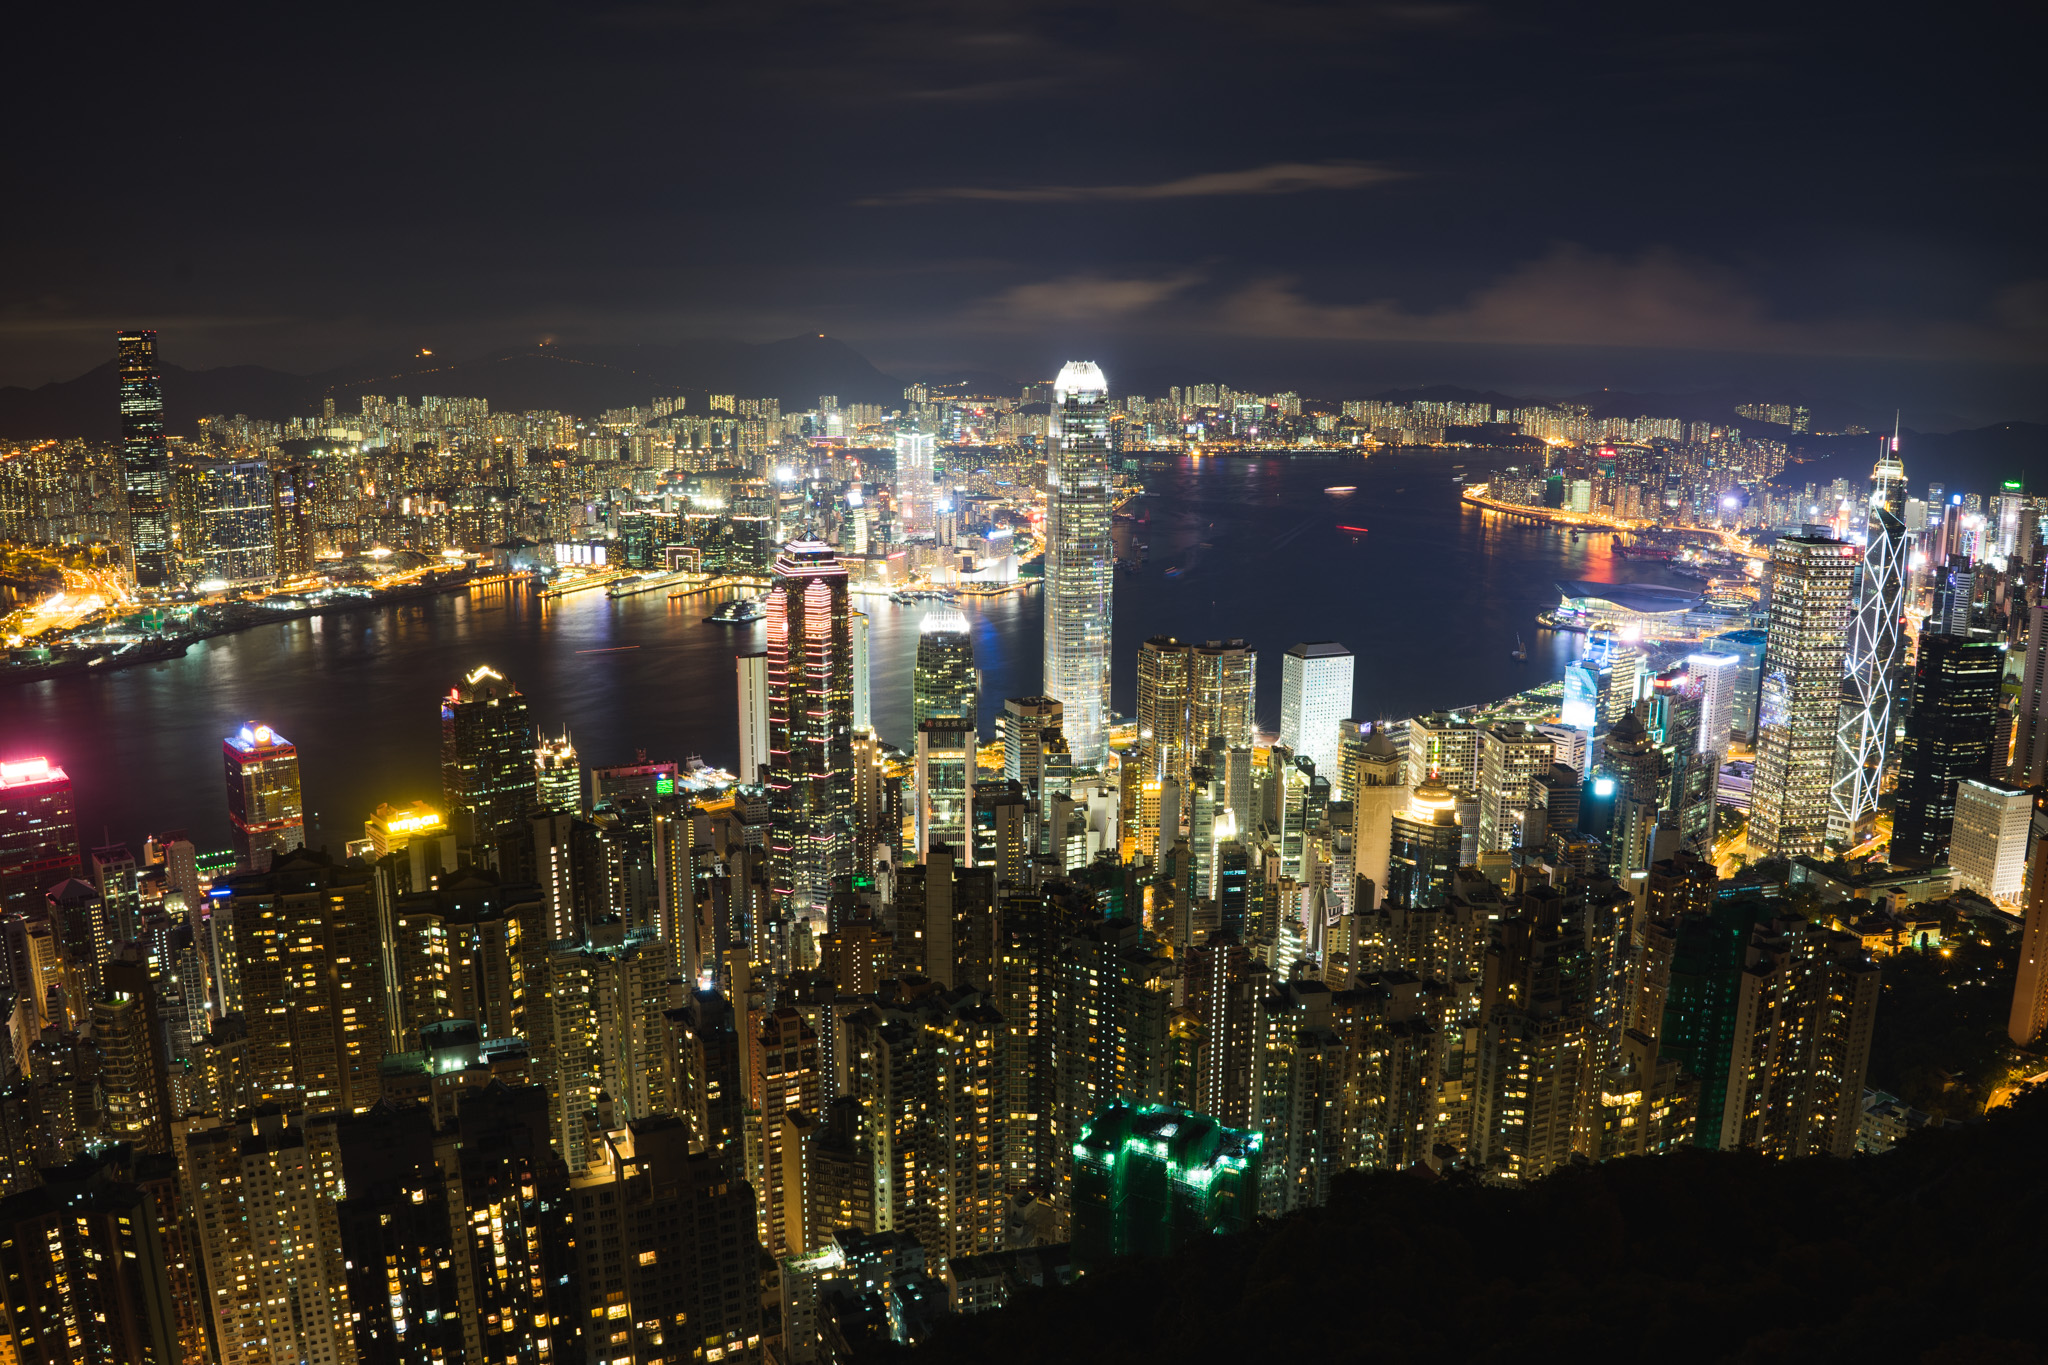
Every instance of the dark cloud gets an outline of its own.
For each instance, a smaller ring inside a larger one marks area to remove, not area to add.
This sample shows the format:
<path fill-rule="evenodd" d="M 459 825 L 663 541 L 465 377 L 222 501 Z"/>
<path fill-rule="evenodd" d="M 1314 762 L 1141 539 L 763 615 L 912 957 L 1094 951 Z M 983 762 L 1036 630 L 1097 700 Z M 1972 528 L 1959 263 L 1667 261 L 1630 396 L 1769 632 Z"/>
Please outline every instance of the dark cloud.
<path fill-rule="evenodd" d="M 321 368 L 385 349 L 513 346 L 543 333 L 620 342 L 831 331 L 899 365 L 1038 369 L 1036 344 L 1245 371 L 1387 348 L 1429 360 L 1412 378 L 1513 377 L 1512 356 L 1548 383 L 1556 351 L 1746 354 L 1899 360 L 1898 376 L 1966 363 L 2038 371 L 2044 327 L 2039 7 L 1963 12 L 1736 4 L 1695 7 L 1133 0 L 1117 5 L 902 0 L 596 5 L 514 0 L 488 10 L 460 5 L 352 12 L 346 27 L 315 11 L 279 10 L 258 26 L 199 11 L 55 11 L 0 95 L 10 139 L 10 207 L 0 231 L 0 384 L 70 376 L 105 358 L 114 326 L 156 324 L 178 363 Z M 2041 384 L 2008 384 L 1984 416 L 2048 416 Z"/>

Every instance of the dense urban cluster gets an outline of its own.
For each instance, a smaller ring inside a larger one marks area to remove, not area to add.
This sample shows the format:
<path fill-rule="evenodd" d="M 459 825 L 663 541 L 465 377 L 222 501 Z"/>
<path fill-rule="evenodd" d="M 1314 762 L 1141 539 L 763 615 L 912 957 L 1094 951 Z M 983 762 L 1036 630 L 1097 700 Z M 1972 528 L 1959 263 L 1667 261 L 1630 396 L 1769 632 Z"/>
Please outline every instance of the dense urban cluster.
<path fill-rule="evenodd" d="M 1327 1203 L 1344 1171 L 1417 1171 L 1519 1190 L 1562 1168 L 1702 1147 L 1789 1158 L 1886 1151 L 1916 1122 L 1867 1075 L 1887 961 L 1978 933 L 2020 938 L 2009 1039 L 2024 1049 L 2048 1027 L 2048 841 L 2035 838 L 2048 743 L 2041 503 L 1908 497 L 1896 438 L 1832 520 L 1793 506 L 1765 550 L 1713 540 L 1755 586 L 1717 611 L 1600 584 L 1566 584 L 1563 627 L 1590 634 L 1561 687 L 1520 708 L 1359 719 L 1349 647 L 1307 640 L 1266 661 L 1244 640 L 1154 638 L 1113 659 L 1118 510 L 1135 492 L 1131 452 L 1169 430 L 1355 436 L 1539 418 L 1527 412 L 1348 404 L 1335 414 L 1207 387 L 1118 402 L 1097 366 L 1077 361 L 1012 405 L 950 400 L 914 385 L 900 411 L 714 398 L 701 415 L 670 399 L 588 423 L 445 398 L 281 425 L 214 420 L 194 451 L 172 454 L 144 333 L 125 339 L 127 446 L 83 475 L 104 525 L 28 513 L 35 537 L 113 537 L 140 608 L 188 599 L 201 574 L 264 592 L 342 556 L 475 556 L 495 569 L 758 580 L 766 649 L 736 657 L 737 774 L 658 760 L 589 769 L 488 659 L 438 681 L 442 802 L 377 809 L 344 849 L 307 848 L 301 764 L 347 763 L 345 736 L 301 747 L 254 717 L 221 747 L 233 848 L 214 855 L 177 830 L 95 848 L 60 763 L 18 755 L 0 766 L 0 979 L 10 1042 L 0 1073 L 0 1347 L 20 1361 L 843 1362 L 1044 1286 Z M 1045 602 L 1042 694 L 985 700 L 964 615 L 945 606 L 922 620 L 907 736 L 876 733 L 861 590 L 1015 588 L 1036 558 Z M 1746 476 L 1761 488 L 1772 453 L 1731 429 L 1598 431 L 1560 413 L 1540 489 L 1649 488 L 1660 503 L 1589 502 L 1699 532 Z M 1258 670 L 1279 668 L 1279 731 L 1255 723 Z M 248 512 L 249 573 L 233 567 L 224 498 Z M 1112 671 L 1135 670 L 1136 714 L 1112 713 Z M 68 460 L 53 446 L 13 456 L 16 480 Z"/>

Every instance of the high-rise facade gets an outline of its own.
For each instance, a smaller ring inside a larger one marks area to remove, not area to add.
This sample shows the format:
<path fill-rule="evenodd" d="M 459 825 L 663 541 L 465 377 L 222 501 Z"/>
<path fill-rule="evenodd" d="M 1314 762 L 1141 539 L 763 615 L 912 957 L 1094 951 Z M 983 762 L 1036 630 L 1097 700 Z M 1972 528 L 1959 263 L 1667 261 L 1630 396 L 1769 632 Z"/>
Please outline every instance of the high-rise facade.
<path fill-rule="evenodd" d="M 919 623 L 919 636 L 913 683 L 912 722 L 914 728 L 933 718 L 963 719 L 971 725 L 977 723 L 978 689 L 971 630 L 965 614 L 947 606 L 928 612 Z"/>
<path fill-rule="evenodd" d="M 1848 840 L 1867 827 L 1875 815 L 1895 723 L 1894 711 L 1904 653 L 1904 614 L 1910 540 L 1904 524 L 1905 477 L 1896 434 L 1885 441 L 1871 478 L 1865 545 L 1848 642 L 1837 728 L 1837 755 L 1828 826 L 1829 839 Z"/>
<path fill-rule="evenodd" d="M 576 810 L 582 805 L 582 772 L 577 753 L 566 729 L 558 739 L 543 738 L 535 750 L 536 800 L 538 809 L 545 811 Z"/>
<path fill-rule="evenodd" d="M 1045 565 L 1044 692 L 1062 703 L 1065 735 L 1077 767 L 1098 768 L 1106 758 L 1110 710 L 1110 653 L 1114 557 L 1111 534 L 1110 411 L 1105 378 L 1094 362 L 1076 361 L 1063 366 L 1056 380 L 1048 430 L 1049 443 Z"/>
<path fill-rule="evenodd" d="M 1198 644 L 1160 635 L 1142 643 L 1137 660 L 1137 714 L 1142 779 L 1169 780 L 1185 788 L 1196 763 L 1212 739 L 1221 738 L 1228 745 L 1251 745 L 1257 735 L 1253 709 L 1257 653 L 1242 640 L 1214 640 Z"/>
<path fill-rule="evenodd" d="M 1821 851 L 1828 837 L 1839 709 L 1857 563 L 1855 547 L 1823 536 L 1783 536 L 1773 545 L 1770 569 L 1770 614 L 1759 711 L 1758 757 L 1749 830 L 1750 845 L 1761 857 L 1787 857 Z"/>
<path fill-rule="evenodd" d="M 71 782 L 66 772 L 43 757 L 0 763 L 0 915 L 41 910 L 45 893 L 53 886 L 80 871 L 80 851 Z"/>
<path fill-rule="evenodd" d="M 1975 778 L 1964 778 L 1956 784 L 1954 821 L 1949 860 L 1957 885 L 1998 903 L 2017 904 L 2025 888 L 2027 867 L 2026 858 L 2033 798 L 2027 789 Z"/>
<path fill-rule="evenodd" d="M 119 398 L 122 438 L 122 463 L 132 561 L 138 587 L 149 589 L 168 587 L 175 579 L 170 465 L 164 429 L 161 383 L 156 354 L 156 333 L 149 330 L 120 333 L 118 340 Z"/>
<path fill-rule="evenodd" d="M 187 517 L 180 529 L 180 549 L 194 581 L 207 586 L 246 587 L 270 583 L 277 578 L 277 544 L 273 524 L 275 491 L 269 467 L 261 460 L 208 460 L 190 466 L 190 499 L 181 501 Z"/>
<path fill-rule="evenodd" d="M 1279 742 L 1297 754 L 1312 759 L 1319 774 L 1335 777 L 1339 770 L 1340 721 L 1352 715 L 1354 660 L 1350 649 L 1334 642 L 1313 642 L 1294 645 L 1282 657 L 1281 712 Z"/>
<path fill-rule="evenodd" d="M 536 806 L 535 729 L 522 692 L 502 675 L 486 665 L 474 669 L 442 700 L 442 776 L 447 817 L 463 843 L 484 844 L 527 833 L 526 819 Z"/>
<path fill-rule="evenodd" d="M 767 595 L 768 784 L 771 808 L 770 871 L 774 909 L 784 912 L 825 906 L 834 876 L 846 870 L 853 849 L 852 660 L 847 571 L 830 546 L 816 541 L 797 541 L 785 546 L 775 564 L 775 583 Z"/>
<path fill-rule="evenodd" d="M 762 770 L 768 761 L 768 684 L 767 655 L 764 651 L 738 655 L 735 661 L 738 709 L 739 764 L 735 771 L 741 783 L 755 783 L 762 780 Z"/>
<path fill-rule="evenodd" d="M 246 870 L 266 871 L 273 856 L 304 846 L 303 804 L 296 746 L 267 726 L 251 722 L 222 741 L 227 797 L 237 867 Z"/>
<path fill-rule="evenodd" d="M 1931 866 L 1948 849 L 1955 816 L 1956 787 L 1960 780 L 1989 778 L 2004 654 L 1995 640 L 1927 631 L 1921 634 L 1911 676 L 1911 702 L 1898 745 L 1898 777 L 1894 797 L 1894 824 L 1889 856 L 1893 864 Z"/>

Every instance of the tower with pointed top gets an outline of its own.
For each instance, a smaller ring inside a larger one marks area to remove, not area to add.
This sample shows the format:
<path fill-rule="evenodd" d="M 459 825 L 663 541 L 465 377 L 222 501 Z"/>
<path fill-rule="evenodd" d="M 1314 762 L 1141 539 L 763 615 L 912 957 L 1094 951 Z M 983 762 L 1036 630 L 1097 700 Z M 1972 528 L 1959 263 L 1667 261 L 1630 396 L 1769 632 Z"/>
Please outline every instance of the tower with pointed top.
<path fill-rule="evenodd" d="M 1896 426 L 1894 436 L 1882 443 L 1871 481 L 1865 546 L 1845 660 L 1842 696 L 1838 714 L 1835 774 L 1831 792 L 1827 834 L 1830 841 L 1854 842 L 1875 816 L 1884 768 L 1889 758 L 1904 649 L 1903 624 L 1909 542 L 1903 519 L 1906 485 Z"/>

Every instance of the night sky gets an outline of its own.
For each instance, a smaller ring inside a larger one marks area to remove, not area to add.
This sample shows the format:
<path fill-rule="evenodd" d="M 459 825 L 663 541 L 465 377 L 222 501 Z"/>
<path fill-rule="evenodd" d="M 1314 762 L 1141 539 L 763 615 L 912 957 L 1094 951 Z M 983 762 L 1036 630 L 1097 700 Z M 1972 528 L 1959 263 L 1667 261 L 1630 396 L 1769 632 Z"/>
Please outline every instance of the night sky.
<path fill-rule="evenodd" d="M 551 338 L 612 343 L 830 333 L 896 374 L 1047 375 L 1065 355 L 1094 355 L 1110 368 L 1351 395 L 1371 385 L 1442 382 L 1526 392 L 1729 385 L 1917 410 L 1926 422 L 2048 417 L 2040 6 L 1718 5 L 748 3 L 261 8 L 155 7 L 140 18 L 74 5 L 17 47 L 4 91 L 9 169 L 0 296 L 0 383 L 37 385 L 102 363 L 119 326 L 159 327 L 167 360 L 192 368 L 247 362 L 304 372 L 427 347 L 458 355 Z"/>

